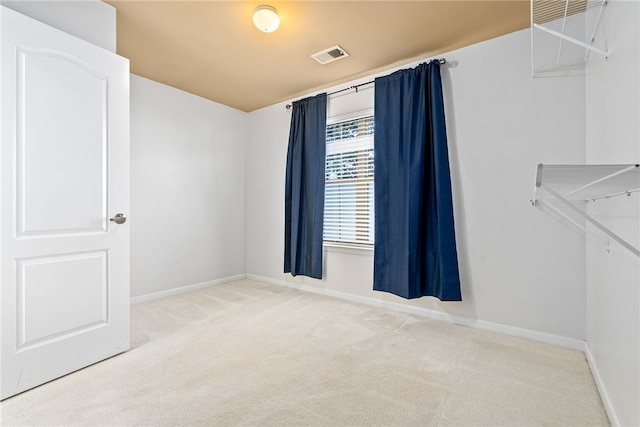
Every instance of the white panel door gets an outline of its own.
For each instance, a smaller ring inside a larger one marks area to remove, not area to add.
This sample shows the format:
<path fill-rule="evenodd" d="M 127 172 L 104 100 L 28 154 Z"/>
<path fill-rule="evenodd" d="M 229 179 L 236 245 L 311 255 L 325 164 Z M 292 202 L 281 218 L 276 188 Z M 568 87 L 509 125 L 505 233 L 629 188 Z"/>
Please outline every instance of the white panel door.
<path fill-rule="evenodd" d="M 129 345 L 129 223 L 109 220 L 119 213 L 127 214 L 129 206 L 129 67 L 128 60 L 6 8 L 0 6 L 1 42 L 0 219 L 0 400 L 127 350 Z"/>

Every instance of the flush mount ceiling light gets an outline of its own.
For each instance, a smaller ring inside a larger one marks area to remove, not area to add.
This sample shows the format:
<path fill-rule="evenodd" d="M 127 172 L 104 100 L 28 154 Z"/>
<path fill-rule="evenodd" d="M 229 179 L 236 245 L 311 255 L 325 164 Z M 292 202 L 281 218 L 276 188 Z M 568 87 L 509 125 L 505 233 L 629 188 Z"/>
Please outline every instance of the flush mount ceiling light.
<path fill-rule="evenodd" d="M 253 21 L 255 26 L 261 31 L 269 33 L 275 31 L 278 27 L 280 23 L 280 19 L 275 8 L 266 5 L 262 5 L 257 7 L 253 15 Z"/>

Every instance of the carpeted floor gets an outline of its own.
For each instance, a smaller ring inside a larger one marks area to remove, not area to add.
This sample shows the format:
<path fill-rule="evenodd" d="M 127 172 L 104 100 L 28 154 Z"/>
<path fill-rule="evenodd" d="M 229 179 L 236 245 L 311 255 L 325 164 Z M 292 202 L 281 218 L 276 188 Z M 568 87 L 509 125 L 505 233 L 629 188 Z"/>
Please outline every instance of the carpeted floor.
<path fill-rule="evenodd" d="M 482 331 L 272 285 L 244 280 L 132 306 L 132 350 L 0 403 L 1 426 L 67 425 L 84 426 L 112 425 L 177 426 L 269 425 L 368 426 L 605 426 L 609 423 L 583 353 L 494 333 Z"/>

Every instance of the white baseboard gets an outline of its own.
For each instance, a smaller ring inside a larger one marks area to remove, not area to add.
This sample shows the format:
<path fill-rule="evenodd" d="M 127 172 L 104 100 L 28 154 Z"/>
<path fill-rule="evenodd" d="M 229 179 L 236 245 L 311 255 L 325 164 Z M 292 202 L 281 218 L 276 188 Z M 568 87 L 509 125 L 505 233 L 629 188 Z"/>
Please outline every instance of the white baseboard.
<path fill-rule="evenodd" d="M 438 311 L 391 302 L 369 297 L 354 295 L 332 290 L 323 289 L 307 285 L 294 283 L 252 274 L 247 274 L 246 279 L 253 280 L 288 287 L 305 291 L 339 298 L 372 306 L 386 308 L 406 313 L 466 326 L 488 331 L 496 332 L 579 351 L 585 351 L 585 341 L 547 333 L 520 328 L 446 313 Z"/>
<path fill-rule="evenodd" d="M 621 426 L 621 424 L 607 391 L 599 371 L 598 366 L 592 353 L 588 342 L 585 342 L 585 347 L 584 352 L 602 401 L 612 426 L 617 427 Z"/>
<path fill-rule="evenodd" d="M 238 275 L 227 277 L 203 282 L 162 291 L 152 293 L 130 298 L 130 303 L 133 304 L 150 301 L 166 297 L 199 289 L 207 287 L 231 282 L 247 278 L 245 274 Z"/>

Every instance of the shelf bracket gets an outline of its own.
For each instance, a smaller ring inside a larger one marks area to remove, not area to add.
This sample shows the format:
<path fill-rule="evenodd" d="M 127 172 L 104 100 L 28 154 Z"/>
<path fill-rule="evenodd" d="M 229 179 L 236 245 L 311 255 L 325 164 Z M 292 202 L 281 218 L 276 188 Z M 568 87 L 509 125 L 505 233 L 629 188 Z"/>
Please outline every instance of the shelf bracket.
<path fill-rule="evenodd" d="M 551 29 L 539 24 L 534 23 L 533 26 L 537 29 L 541 30 L 558 37 L 578 45 L 582 47 L 598 53 L 606 58 L 607 58 L 608 52 L 569 36 L 560 32 Z"/>
<path fill-rule="evenodd" d="M 549 186 L 542 185 L 543 189 L 553 196 L 564 205 L 569 208 L 574 212 L 579 215 L 597 228 L 608 236 L 615 240 L 624 247 L 640 258 L 640 251 L 625 240 L 616 234 L 589 215 L 584 212 L 562 196 L 548 187 Z M 534 199 L 534 205 L 536 202 Z"/>

